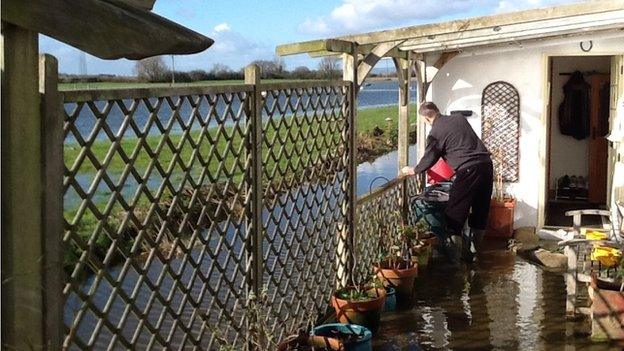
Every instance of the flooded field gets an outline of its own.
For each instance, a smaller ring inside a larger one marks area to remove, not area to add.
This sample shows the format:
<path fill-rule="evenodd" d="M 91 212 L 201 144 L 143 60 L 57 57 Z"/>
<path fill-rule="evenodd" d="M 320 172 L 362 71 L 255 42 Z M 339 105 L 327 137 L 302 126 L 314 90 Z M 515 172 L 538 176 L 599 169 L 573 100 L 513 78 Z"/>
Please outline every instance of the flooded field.
<path fill-rule="evenodd" d="M 512 252 L 506 250 L 503 245 L 495 244 L 484 250 L 478 264 L 471 269 L 455 269 L 439 261 L 435 261 L 417 280 L 416 297 L 412 305 L 383 316 L 382 327 L 374 339 L 374 350 L 382 351 L 391 350 L 592 350 L 621 350 L 621 347 L 602 343 L 592 343 L 589 339 L 589 323 L 582 321 L 565 321 L 565 286 L 563 275 L 546 272 L 524 261 Z"/>

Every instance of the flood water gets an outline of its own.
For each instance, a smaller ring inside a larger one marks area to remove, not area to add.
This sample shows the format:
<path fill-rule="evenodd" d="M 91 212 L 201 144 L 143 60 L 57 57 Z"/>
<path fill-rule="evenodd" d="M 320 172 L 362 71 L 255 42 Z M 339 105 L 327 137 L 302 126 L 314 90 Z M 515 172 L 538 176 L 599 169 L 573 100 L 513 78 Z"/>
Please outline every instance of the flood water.
<path fill-rule="evenodd" d="M 417 278 L 415 297 L 412 305 L 383 315 L 380 330 L 374 338 L 374 351 L 397 350 L 621 350 L 621 347 L 600 343 L 592 343 L 589 338 L 589 323 L 582 321 L 565 321 L 565 284 L 562 274 L 550 273 L 522 260 L 504 247 L 505 243 L 491 243 L 481 254 L 480 261 L 471 269 L 465 268 L 455 269 L 447 265 L 438 258 Z"/>

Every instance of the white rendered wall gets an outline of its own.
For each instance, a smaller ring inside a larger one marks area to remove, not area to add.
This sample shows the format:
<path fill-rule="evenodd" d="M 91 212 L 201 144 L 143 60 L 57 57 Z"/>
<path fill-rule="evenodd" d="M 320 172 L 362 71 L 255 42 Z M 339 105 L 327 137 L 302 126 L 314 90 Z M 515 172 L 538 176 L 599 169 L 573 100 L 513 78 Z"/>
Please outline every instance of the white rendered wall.
<path fill-rule="evenodd" d="M 541 153 L 544 132 L 542 119 L 545 69 L 544 64 L 545 55 L 557 56 L 570 55 L 606 55 L 624 52 L 624 32 L 618 38 L 601 38 L 593 36 L 593 48 L 590 53 L 581 52 L 578 41 L 565 44 L 555 44 L 546 42 L 540 46 L 501 50 L 487 53 L 483 51 L 465 52 L 450 61 L 438 72 L 429 91 L 428 98 L 438 104 L 441 110 L 448 113 L 452 110 L 471 110 L 475 113 L 469 120 L 480 136 L 481 95 L 484 88 L 491 82 L 502 80 L 514 85 L 519 92 L 521 108 L 520 135 L 520 170 L 519 182 L 507 185 L 507 191 L 518 199 L 518 205 L 515 212 L 515 227 L 528 226 L 537 226 L 541 179 L 545 178 L 544 157 Z"/>
<path fill-rule="evenodd" d="M 551 122 L 551 138 L 550 143 L 551 147 L 550 182 L 550 189 L 556 189 L 556 179 L 565 175 L 588 176 L 588 165 L 589 139 L 578 140 L 570 136 L 562 135 L 559 128 L 558 115 L 558 109 L 564 98 L 563 87 L 568 81 L 571 76 L 562 76 L 558 73 L 565 72 L 572 72 L 577 70 L 582 72 L 594 70 L 601 73 L 609 73 L 612 59 L 608 56 L 582 57 L 566 56 L 564 57 L 554 57 L 552 61 L 552 77 L 551 84 L 552 88 L 550 124 Z M 585 80 L 589 83 L 589 79 Z"/>

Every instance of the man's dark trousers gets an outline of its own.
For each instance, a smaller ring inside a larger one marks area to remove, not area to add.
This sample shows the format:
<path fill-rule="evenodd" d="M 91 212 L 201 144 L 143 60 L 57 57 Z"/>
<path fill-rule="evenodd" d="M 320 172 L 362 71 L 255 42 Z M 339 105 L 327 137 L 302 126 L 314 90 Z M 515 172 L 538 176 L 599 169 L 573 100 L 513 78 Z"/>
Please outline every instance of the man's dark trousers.
<path fill-rule="evenodd" d="M 445 210 L 446 220 L 452 235 L 461 235 L 462 230 L 466 220 L 470 215 L 469 222 L 470 228 L 477 230 L 485 230 L 486 228 L 492 192 L 493 180 L 493 167 L 491 162 L 481 162 L 461 169 L 456 172 L 456 177 L 450 190 L 449 199 Z"/>

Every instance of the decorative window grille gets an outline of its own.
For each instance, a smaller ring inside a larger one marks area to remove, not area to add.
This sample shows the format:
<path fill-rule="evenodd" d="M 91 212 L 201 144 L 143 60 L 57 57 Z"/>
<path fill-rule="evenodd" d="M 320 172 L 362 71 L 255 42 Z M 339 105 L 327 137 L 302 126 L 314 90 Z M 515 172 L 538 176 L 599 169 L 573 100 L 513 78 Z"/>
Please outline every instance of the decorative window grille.
<path fill-rule="evenodd" d="M 482 140 L 492 155 L 495 173 L 500 172 L 505 182 L 517 182 L 519 178 L 519 145 L 520 99 L 517 89 L 512 85 L 503 81 L 498 81 L 490 84 L 483 90 L 482 97 Z"/>

